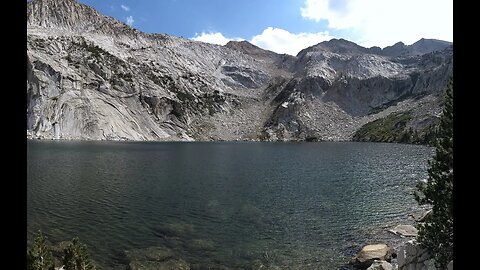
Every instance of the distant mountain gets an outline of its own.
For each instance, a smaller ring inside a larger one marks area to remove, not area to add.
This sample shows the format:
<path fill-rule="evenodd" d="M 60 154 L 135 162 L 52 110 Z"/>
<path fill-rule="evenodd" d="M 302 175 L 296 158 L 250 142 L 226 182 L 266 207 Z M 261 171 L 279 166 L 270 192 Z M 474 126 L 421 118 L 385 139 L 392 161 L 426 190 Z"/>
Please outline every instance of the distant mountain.
<path fill-rule="evenodd" d="M 365 48 L 345 39 L 332 39 L 329 41 L 325 41 L 318 44 L 305 49 L 301 51 L 296 56 L 301 57 L 304 53 L 314 51 L 328 51 L 333 53 L 344 54 L 348 54 L 353 53 L 358 54 L 365 53 L 369 53 L 369 49 Z"/>
<path fill-rule="evenodd" d="M 381 51 L 380 55 L 391 56 L 389 57 L 406 56 L 410 56 L 421 55 L 429 53 L 436 51 L 440 51 L 445 49 L 448 47 L 453 45 L 453 43 L 434 39 L 425 39 L 423 38 L 413 44 L 408 46 L 401 42 L 399 42 L 392 46 L 386 47 Z"/>
<path fill-rule="evenodd" d="M 329 41 L 322 42 L 318 44 L 305 49 L 299 52 L 297 56 L 301 57 L 301 55 L 308 51 L 327 51 L 342 54 L 373 54 L 391 57 L 404 56 L 412 56 L 421 55 L 432 52 L 444 50 L 448 47 L 453 45 L 453 43 L 434 39 L 425 39 L 423 38 L 411 45 L 406 45 L 402 42 L 399 42 L 391 46 L 386 47 L 382 49 L 378 47 L 365 48 L 345 39 L 332 39 Z"/>
<path fill-rule="evenodd" d="M 442 93 L 452 72 L 453 62 L 452 44 L 444 41 L 423 39 L 409 46 L 399 43 L 383 49 L 378 47 L 366 48 L 344 39 L 333 39 L 302 50 L 297 56 L 276 53 L 262 49 L 246 41 L 232 41 L 224 46 L 215 45 L 163 34 L 145 34 L 74 0 L 35 0 L 27 4 L 27 137 L 50 139 L 137 140 L 349 140 L 381 140 L 378 134 L 371 136 L 381 121 L 361 129 L 361 127 L 378 119 L 395 120 L 395 132 L 415 132 L 422 134 L 438 121 Z"/>

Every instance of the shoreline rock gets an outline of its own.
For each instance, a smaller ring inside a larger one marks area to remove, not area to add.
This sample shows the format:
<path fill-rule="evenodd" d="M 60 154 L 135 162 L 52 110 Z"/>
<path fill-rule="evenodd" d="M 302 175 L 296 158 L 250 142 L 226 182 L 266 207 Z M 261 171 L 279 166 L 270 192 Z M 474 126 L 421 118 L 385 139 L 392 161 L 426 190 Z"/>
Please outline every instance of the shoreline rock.
<path fill-rule="evenodd" d="M 350 260 L 350 264 L 358 268 L 365 269 L 371 266 L 375 260 L 391 261 L 392 256 L 394 252 L 393 253 L 393 248 L 385 244 L 373 244 L 371 245 L 367 245 L 363 247 L 359 253 Z"/>
<path fill-rule="evenodd" d="M 418 234 L 418 230 L 413 226 L 411 225 L 407 225 L 401 224 L 396 226 L 392 229 L 389 229 L 388 231 L 396 235 L 398 235 L 402 237 L 416 237 Z"/>
<path fill-rule="evenodd" d="M 389 263 L 389 262 L 382 260 L 375 260 L 370 267 L 367 268 L 367 270 L 392 270 L 393 268 L 392 264 Z"/>

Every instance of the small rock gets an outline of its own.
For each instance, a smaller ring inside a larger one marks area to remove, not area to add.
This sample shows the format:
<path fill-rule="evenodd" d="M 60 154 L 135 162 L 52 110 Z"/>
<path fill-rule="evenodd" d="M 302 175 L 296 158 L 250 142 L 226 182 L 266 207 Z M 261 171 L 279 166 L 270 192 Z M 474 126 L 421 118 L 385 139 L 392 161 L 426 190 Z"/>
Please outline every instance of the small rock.
<path fill-rule="evenodd" d="M 375 260 L 370 267 L 367 268 L 367 270 L 391 270 L 393 269 L 392 265 L 388 262 L 383 260 Z"/>

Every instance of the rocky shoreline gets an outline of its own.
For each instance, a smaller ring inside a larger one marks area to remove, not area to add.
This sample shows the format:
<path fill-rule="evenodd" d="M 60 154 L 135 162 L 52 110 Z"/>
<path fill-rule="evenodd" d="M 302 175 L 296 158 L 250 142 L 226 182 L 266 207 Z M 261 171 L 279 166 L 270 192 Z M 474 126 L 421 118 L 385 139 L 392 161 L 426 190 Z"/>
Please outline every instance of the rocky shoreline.
<path fill-rule="evenodd" d="M 122 260 L 125 265 L 121 268 L 116 267 L 113 269 L 127 269 L 131 270 L 142 269 L 183 269 L 187 270 L 194 269 L 250 269 L 255 270 L 300 269 L 287 267 L 279 261 L 288 260 L 273 252 L 265 252 L 261 254 L 253 250 L 235 250 L 241 258 L 226 265 L 225 262 L 230 260 L 217 248 L 215 243 L 207 239 L 194 239 L 186 240 L 186 236 L 191 236 L 195 229 L 192 224 L 182 223 L 167 223 L 153 228 L 154 234 L 159 237 L 159 245 L 145 248 L 126 250 Z M 369 241 L 356 251 L 356 255 L 352 257 L 348 263 L 337 268 L 343 270 L 408 270 L 412 269 L 429 270 L 437 270 L 427 251 L 419 247 L 415 240 L 417 234 L 416 223 L 423 222 L 430 216 L 432 210 L 422 209 L 408 216 L 407 220 L 399 220 L 397 225 L 390 224 L 366 235 Z M 56 265 L 61 265 L 58 258 L 62 257 L 64 248 L 69 242 L 65 241 L 53 246 L 51 251 L 56 259 Z M 97 263 L 96 263 L 98 269 L 110 269 Z M 449 265 L 448 270 L 453 270 L 453 262 Z"/>
<path fill-rule="evenodd" d="M 356 255 L 352 257 L 349 264 L 340 269 L 350 269 L 355 270 L 359 269 L 376 270 L 440 270 L 435 267 L 434 262 L 427 250 L 422 248 L 416 240 L 418 231 L 414 225 L 410 224 L 399 224 L 389 228 L 382 228 L 383 231 L 399 237 L 397 241 L 385 241 L 388 243 L 378 243 L 365 245 Z M 421 212 L 409 215 L 410 219 L 417 223 L 425 222 L 431 215 L 431 209 L 421 211 Z M 453 270 L 453 260 L 447 265 L 447 270 Z"/>

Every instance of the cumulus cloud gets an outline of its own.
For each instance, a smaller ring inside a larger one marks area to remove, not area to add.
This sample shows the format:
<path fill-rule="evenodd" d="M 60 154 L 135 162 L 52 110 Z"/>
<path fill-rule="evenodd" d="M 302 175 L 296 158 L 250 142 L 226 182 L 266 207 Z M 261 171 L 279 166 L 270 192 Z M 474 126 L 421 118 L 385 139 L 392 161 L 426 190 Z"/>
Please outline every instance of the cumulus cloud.
<path fill-rule="evenodd" d="M 329 28 L 337 30 L 342 29 L 349 29 L 355 32 L 360 38 L 354 41 L 364 46 L 378 46 L 383 47 L 391 45 L 399 41 L 410 44 L 422 38 L 432 38 L 445 40 L 449 41 L 453 40 L 453 0 L 305 0 L 304 5 L 300 10 L 302 17 L 319 22 L 321 20 L 327 20 Z"/>
<path fill-rule="evenodd" d="M 245 39 L 237 38 L 229 38 L 225 37 L 222 33 L 218 32 L 213 33 L 209 32 L 210 33 L 202 32 L 201 34 L 195 33 L 195 37 L 192 38 L 192 40 L 205 42 L 214 44 L 223 45 L 224 45 L 230 41 L 234 40 L 239 41 Z"/>
<path fill-rule="evenodd" d="M 260 34 L 253 37 L 250 42 L 255 45 L 264 49 L 270 50 L 279 53 L 284 53 L 292 55 L 296 55 L 299 51 L 310 46 L 320 43 L 320 42 L 332 39 L 334 37 L 329 35 L 328 31 L 313 33 L 301 33 L 295 34 L 283 29 L 278 28 L 268 27 Z"/>
<path fill-rule="evenodd" d="M 132 16 L 128 16 L 126 19 L 126 23 L 130 26 L 132 26 L 135 21 Z"/>
<path fill-rule="evenodd" d="M 262 33 L 253 37 L 249 42 L 261 48 L 281 54 L 286 53 L 286 54 L 295 55 L 301 50 L 308 47 L 319 43 L 326 40 L 329 40 L 334 37 L 329 35 L 328 31 L 315 33 L 305 33 L 293 34 L 286 30 L 278 28 L 269 27 L 264 29 Z M 233 38 L 225 37 L 221 32 L 209 33 L 202 32 L 201 34 L 196 33 L 192 40 L 221 45 L 225 45 L 229 41 L 234 40 L 236 41 L 247 40 L 242 38 Z"/>
<path fill-rule="evenodd" d="M 128 12 L 129 10 L 130 12 L 130 7 L 127 6 L 122 4 L 121 7 L 123 10 Z"/>

